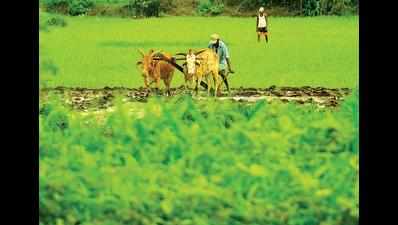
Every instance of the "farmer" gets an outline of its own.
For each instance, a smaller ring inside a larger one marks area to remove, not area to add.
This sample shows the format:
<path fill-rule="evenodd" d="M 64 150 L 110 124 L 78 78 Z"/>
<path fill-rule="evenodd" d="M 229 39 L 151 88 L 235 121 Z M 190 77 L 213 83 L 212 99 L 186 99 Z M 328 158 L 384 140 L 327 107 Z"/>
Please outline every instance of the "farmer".
<path fill-rule="evenodd" d="M 267 43 L 268 43 L 268 28 L 267 30 L 268 22 L 268 16 L 265 12 L 264 7 L 260 7 L 259 12 L 259 13 L 256 18 L 256 29 L 258 38 L 258 42 L 260 42 L 260 38 L 262 34 L 264 36 Z"/>
<path fill-rule="evenodd" d="M 228 49 L 226 45 L 223 41 L 220 40 L 220 36 L 217 34 L 212 34 L 211 37 L 210 44 L 209 42 L 208 48 L 212 49 L 218 54 L 219 58 L 219 73 L 223 80 L 226 86 L 228 91 L 229 91 L 229 86 L 227 81 L 227 77 L 228 73 L 234 73 L 234 72 L 231 67 L 231 65 L 229 53 Z M 228 69 L 228 71 L 225 70 Z"/>

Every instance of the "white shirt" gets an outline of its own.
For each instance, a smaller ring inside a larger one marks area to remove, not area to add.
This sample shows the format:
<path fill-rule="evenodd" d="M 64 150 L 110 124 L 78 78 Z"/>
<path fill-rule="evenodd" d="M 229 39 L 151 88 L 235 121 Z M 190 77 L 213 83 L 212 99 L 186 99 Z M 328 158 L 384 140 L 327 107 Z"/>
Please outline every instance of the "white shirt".
<path fill-rule="evenodd" d="M 266 23 L 265 14 L 263 16 L 259 15 L 258 16 L 259 20 L 258 23 L 258 27 L 261 28 L 266 27 Z"/>

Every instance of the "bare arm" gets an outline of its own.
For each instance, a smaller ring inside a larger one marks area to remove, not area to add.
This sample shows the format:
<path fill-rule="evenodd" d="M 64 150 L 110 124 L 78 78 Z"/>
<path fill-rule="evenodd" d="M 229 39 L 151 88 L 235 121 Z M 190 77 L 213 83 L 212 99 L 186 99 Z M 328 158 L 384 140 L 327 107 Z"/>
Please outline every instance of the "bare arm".
<path fill-rule="evenodd" d="M 256 33 L 258 30 L 259 17 L 257 16 L 256 16 Z"/>
<path fill-rule="evenodd" d="M 234 71 L 232 69 L 231 65 L 230 58 L 226 58 L 227 63 L 228 67 L 230 73 L 234 73 Z"/>
<path fill-rule="evenodd" d="M 228 69 L 230 73 L 234 73 L 234 72 L 231 67 L 230 56 L 228 48 L 225 44 L 222 44 L 222 47 L 224 48 L 222 48 L 225 53 L 225 57 L 227 62 Z"/>

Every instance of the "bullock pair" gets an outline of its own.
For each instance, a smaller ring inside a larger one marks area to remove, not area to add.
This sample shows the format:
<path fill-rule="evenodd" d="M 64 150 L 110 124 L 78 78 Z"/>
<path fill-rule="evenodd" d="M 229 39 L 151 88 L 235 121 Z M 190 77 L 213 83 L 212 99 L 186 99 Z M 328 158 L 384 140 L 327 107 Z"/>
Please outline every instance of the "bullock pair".
<path fill-rule="evenodd" d="M 218 94 L 219 96 L 221 89 L 221 84 L 219 81 L 218 73 L 219 69 L 219 59 L 216 53 L 210 49 L 202 49 L 191 54 L 181 53 L 177 53 L 174 57 L 170 53 L 166 53 L 161 51 L 155 51 L 151 50 L 146 55 L 142 50 L 138 50 L 143 58 L 137 62 L 137 66 L 140 66 L 141 72 L 144 78 L 144 82 L 147 89 L 152 83 L 156 82 L 156 87 L 159 89 L 161 79 L 163 80 L 166 87 L 167 94 L 170 95 L 170 86 L 173 76 L 175 68 L 176 68 L 185 75 L 185 86 L 187 87 L 189 83 L 195 82 L 195 91 L 198 92 L 198 85 L 200 84 L 207 88 L 208 94 L 210 94 L 211 83 L 211 77 L 213 81 L 213 85 L 214 95 Z M 186 59 L 190 56 L 194 56 L 195 63 L 188 63 Z M 178 60 L 184 60 L 183 67 L 182 67 L 175 62 Z M 208 82 L 206 84 L 202 81 L 204 78 Z M 184 58 L 175 58 L 178 56 L 184 56 Z"/>

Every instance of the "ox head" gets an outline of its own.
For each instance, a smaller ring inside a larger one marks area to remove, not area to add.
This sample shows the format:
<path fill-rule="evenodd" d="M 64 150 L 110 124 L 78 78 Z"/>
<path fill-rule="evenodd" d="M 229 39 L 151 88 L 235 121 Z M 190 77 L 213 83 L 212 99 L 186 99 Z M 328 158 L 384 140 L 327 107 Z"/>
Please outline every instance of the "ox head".
<path fill-rule="evenodd" d="M 186 79 L 191 80 L 192 78 L 192 72 L 190 71 L 196 71 L 199 66 L 200 66 L 202 59 L 200 56 L 201 53 L 207 50 L 205 49 L 204 49 L 197 51 L 192 51 L 190 48 L 188 52 L 189 53 L 177 53 L 176 56 L 180 56 L 175 60 L 181 60 L 183 61 L 184 73 Z"/>
<path fill-rule="evenodd" d="M 138 50 L 139 53 L 142 57 L 143 58 L 136 63 L 136 64 L 139 68 L 143 76 L 147 77 L 151 74 L 152 74 L 158 61 L 154 59 L 154 56 L 162 52 L 160 51 L 162 50 L 156 51 L 155 52 L 152 48 L 146 55 L 143 50 L 139 49 Z"/>

